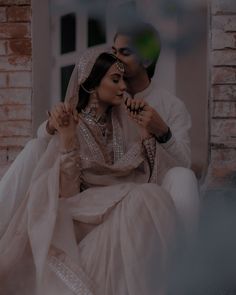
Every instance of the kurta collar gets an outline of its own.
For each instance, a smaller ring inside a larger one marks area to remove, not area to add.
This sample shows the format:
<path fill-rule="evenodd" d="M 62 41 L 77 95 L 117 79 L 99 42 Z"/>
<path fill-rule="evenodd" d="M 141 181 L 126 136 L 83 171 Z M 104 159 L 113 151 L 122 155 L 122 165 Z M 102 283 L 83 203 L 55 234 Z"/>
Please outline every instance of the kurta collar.
<path fill-rule="evenodd" d="M 134 98 L 144 99 L 146 97 L 152 92 L 154 87 L 154 83 L 152 81 L 148 86 L 148 87 L 144 89 L 145 90 L 139 92 L 134 95 Z"/>

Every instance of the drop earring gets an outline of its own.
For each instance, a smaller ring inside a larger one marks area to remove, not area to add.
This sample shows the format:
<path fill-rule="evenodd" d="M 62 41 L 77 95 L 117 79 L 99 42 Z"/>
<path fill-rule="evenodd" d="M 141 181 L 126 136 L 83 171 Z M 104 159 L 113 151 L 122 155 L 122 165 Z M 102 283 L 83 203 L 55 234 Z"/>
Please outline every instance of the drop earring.
<path fill-rule="evenodd" d="M 90 114 L 95 117 L 97 116 L 98 104 L 99 104 L 97 94 L 95 90 L 91 95 L 90 110 Z"/>

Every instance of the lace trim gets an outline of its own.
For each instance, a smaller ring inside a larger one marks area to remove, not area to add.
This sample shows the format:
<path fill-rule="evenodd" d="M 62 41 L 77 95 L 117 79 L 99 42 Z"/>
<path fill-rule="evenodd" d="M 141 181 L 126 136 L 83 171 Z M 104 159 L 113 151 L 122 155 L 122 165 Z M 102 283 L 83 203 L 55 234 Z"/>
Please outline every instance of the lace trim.
<path fill-rule="evenodd" d="M 62 262 L 57 258 L 54 256 L 50 256 L 47 261 L 48 264 L 51 269 L 65 284 L 68 288 L 76 294 L 79 295 L 95 295 L 95 294 L 91 292 L 81 279 L 70 269 Z"/>
<path fill-rule="evenodd" d="M 143 161 L 143 157 L 141 151 L 141 145 L 138 143 L 137 143 L 133 145 L 131 149 L 130 149 L 124 154 L 122 158 L 121 158 L 114 164 L 114 168 L 120 168 L 127 167 L 127 168 L 131 165 L 135 167 L 136 165 L 140 164 L 141 161 Z"/>
<path fill-rule="evenodd" d="M 83 138 L 84 136 L 85 142 L 86 142 L 88 146 L 91 151 L 92 156 L 94 160 L 99 161 L 105 161 L 104 157 L 102 153 L 99 148 L 99 147 L 96 143 L 96 142 L 91 134 L 88 129 L 82 121 L 81 119 L 79 126 L 81 131 Z"/>
<path fill-rule="evenodd" d="M 158 183 L 158 171 L 159 163 L 159 159 L 158 155 L 155 156 L 154 165 L 152 171 L 150 180 L 148 181 L 151 183 Z"/>
<path fill-rule="evenodd" d="M 124 144 L 121 127 L 120 125 L 117 117 L 113 111 L 112 109 L 112 117 L 113 135 L 113 140 L 114 158 L 114 163 L 119 160 L 119 159 L 123 157 L 124 153 Z"/>

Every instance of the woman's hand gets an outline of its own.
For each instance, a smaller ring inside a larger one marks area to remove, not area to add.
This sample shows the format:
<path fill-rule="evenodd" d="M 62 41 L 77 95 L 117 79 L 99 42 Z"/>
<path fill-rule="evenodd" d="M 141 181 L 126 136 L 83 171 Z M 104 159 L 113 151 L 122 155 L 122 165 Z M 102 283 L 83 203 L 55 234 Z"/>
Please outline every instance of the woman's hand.
<path fill-rule="evenodd" d="M 57 131 L 58 131 L 61 141 L 61 145 L 62 149 L 66 149 L 65 150 L 74 148 L 76 144 L 76 128 L 79 120 L 79 116 L 76 110 L 71 108 L 70 104 L 66 103 L 60 103 L 55 106 L 51 112 L 51 116 L 50 117 L 52 124 Z"/>

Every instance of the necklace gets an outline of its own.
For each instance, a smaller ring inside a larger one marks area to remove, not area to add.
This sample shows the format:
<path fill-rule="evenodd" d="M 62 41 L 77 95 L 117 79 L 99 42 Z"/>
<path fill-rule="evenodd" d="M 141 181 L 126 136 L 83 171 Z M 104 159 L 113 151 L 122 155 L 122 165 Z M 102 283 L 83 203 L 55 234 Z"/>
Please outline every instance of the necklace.
<path fill-rule="evenodd" d="M 105 113 L 100 116 L 101 117 L 96 117 L 96 115 L 92 112 L 90 108 L 85 109 L 87 110 L 82 110 L 81 112 L 83 116 L 89 124 L 94 126 L 98 127 L 103 137 L 107 138 L 108 133 L 107 126 L 107 115 L 109 115 Z"/>

